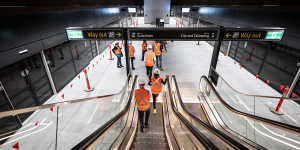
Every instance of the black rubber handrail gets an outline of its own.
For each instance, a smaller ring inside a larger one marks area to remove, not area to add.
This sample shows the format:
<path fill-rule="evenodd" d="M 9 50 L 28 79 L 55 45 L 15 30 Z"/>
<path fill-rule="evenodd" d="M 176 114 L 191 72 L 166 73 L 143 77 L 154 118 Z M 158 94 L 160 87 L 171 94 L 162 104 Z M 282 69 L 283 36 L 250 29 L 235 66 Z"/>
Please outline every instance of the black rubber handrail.
<path fill-rule="evenodd" d="M 172 109 L 175 113 L 178 118 L 180 119 L 191 132 L 203 145 L 207 150 L 218 150 L 219 148 L 213 143 L 203 134 L 192 125 L 183 115 L 181 115 L 177 109 L 175 109 L 174 101 L 171 92 L 171 90 L 169 78 L 168 77 L 167 82 L 169 95 L 171 103 Z"/>
<path fill-rule="evenodd" d="M 104 133 L 116 122 L 126 114 L 126 113 L 129 109 L 135 86 L 137 78 L 137 76 L 135 76 L 134 79 L 131 90 L 128 102 L 127 103 L 123 110 L 114 117 L 107 122 L 87 137 L 80 142 L 75 146 L 72 149 L 72 150 L 85 149 L 89 147 L 94 141 Z"/>
<path fill-rule="evenodd" d="M 220 137 L 224 140 L 229 144 L 239 149 L 243 149 L 244 150 L 249 149 L 242 144 L 231 137 L 227 135 L 221 131 L 210 125 L 204 122 L 197 117 L 193 114 L 187 110 L 182 100 L 181 96 L 177 82 L 175 75 L 172 76 L 172 77 L 174 80 L 175 85 L 177 93 L 178 98 L 181 106 L 186 113 L 203 126 L 212 132 L 216 135 Z M 254 148 L 259 149 L 265 149 L 264 147 L 256 145 L 252 145 Z"/>
<path fill-rule="evenodd" d="M 274 126 L 280 128 L 284 130 L 288 130 L 292 132 L 298 134 L 296 135 L 300 135 L 300 127 L 295 126 L 288 124 L 273 120 L 262 117 L 261 117 L 247 113 L 240 111 L 236 109 L 231 106 L 224 100 L 223 99 L 218 93 L 215 88 L 206 76 L 202 76 L 200 80 L 205 80 L 209 85 L 213 91 L 216 95 L 217 99 L 230 111 L 239 115 L 245 116 L 253 120 L 258 121 L 269 124 L 269 125 Z"/>

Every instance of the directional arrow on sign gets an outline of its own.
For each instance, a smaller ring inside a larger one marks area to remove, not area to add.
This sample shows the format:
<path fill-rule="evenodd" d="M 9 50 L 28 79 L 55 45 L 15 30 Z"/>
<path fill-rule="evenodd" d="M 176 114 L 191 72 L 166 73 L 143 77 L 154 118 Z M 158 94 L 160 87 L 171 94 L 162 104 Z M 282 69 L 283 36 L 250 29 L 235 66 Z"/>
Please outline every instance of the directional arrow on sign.
<path fill-rule="evenodd" d="M 229 34 L 231 33 L 226 33 L 225 37 L 226 35 L 226 38 L 228 38 L 233 35 Z"/>
<path fill-rule="evenodd" d="M 121 33 L 119 32 L 115 34 L 119 37 L 121 37 Z"/>

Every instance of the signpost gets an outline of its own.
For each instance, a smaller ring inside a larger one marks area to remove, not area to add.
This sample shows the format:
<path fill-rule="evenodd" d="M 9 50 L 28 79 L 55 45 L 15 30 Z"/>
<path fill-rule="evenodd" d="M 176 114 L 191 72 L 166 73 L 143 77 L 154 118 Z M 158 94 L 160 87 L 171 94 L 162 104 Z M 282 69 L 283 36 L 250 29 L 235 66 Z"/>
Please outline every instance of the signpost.
<path fill-rule="evenodd" d="M 128 53 L 127 40 L 167 40 L 190 41 L 216 41 L 212 58 L 211 62 L 211 66 L 209 74 L 210 77 L 213 77 L 213 71 L 216 67 L 219 53 L 222 41 L 248 41 L 252 40 L 265 41 L 280 41 L 284 35 L 285 29 L 281 28 L 226 28 L 222 27 L 218 28 L 207 28 L 209 27 L 201 28 L 88 28 L 73 27 L 65 29 L 69 40 L 125 40 L 125 49 L 126 63 L 127 73 L 129 73 L 129 62 Z M 217 76 L 216 78 L 215 82 L 217 82 Z"/>

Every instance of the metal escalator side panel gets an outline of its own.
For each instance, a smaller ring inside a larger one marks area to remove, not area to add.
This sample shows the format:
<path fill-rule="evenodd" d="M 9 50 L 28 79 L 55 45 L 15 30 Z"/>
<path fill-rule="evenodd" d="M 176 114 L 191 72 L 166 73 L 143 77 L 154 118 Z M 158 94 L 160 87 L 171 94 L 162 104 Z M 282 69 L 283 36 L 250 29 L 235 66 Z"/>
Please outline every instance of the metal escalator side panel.
<path fill-rule="evenodd" d="M 219 149 L 216 145 L 209 140 L 205 135 L 198 130 L 190 123 L 189 122 L 185 117 L 181 115 L 177 109 L 176 110 L 175 105 L 172 94 L 169 94 L 169 99 L 166 100 L 168 100 L 169 106 L 174 113 L 177 118 L 183 123 L 182 126 L 183 124 L 201 144 L 203 148 L 200 149 L 210 149 L 215 150 Z M 173 93 L 171 89 L 170 82 L 169 78 L 168 80 L 167 78 L 168 93 Z"/>
<path fill-rule="evenodd" d="M 130 114 L 127 119 L 127 123 L 126 127 L 122 132 L 119 137 L 115 140 L 114 144 L 109 148 L 112 150 L 118 150 L 116 149 L 123 150 L 129 150 L 131 147 L 133 142 L 136 135 L 137 129 L 138 115 L 135 103 L 134 97 L 133 96 L 131 103 L 129 114 Z"/>
<path fill-rule="evenodd" d="M 223 143 L 223 146 L 227 146 L 228 148 L 232 147 L 235 149 L 256 149 L 256 146 L 255 148 L 247 143 L 237 138 L 230 134 L 228 135 L 215 128 L 207 123 L 206 123 L 202 121 L 197 117 L 186 109 L 183 103 L 180 93 L 178 85 L 176 79 L 176 78 L 173 74 L 172 78 L 175 85 L 176 90 L 178 99 L 179 100 L 175 102 L 178 102 L 179 110 L 181 110 L 181 113 L 184 113 L 186 117 L 191 118 L 191 120 L 195 126 L 201 126 L 205 128 L 211 133 L 212 133 L 211 135 L 206 133 L 206 135 L 212 139 L 216 139 L 214 141 L 218 142 L 218 146 Z M 221 141 L 219 140 L 223 140 L 223 142 Z"/>
<path fill-rule="evenodd" d="M 167 100 L 164 100 L 163 103 L 163 118 L 164 126 L 164 130 L 167 140 L 170 150 L 178 150 L 180 149 L 178 143 L 176 142 L 178 142 L 175 137 L 175 135 L 171 127 L 169 115 L 169 111 L 168 107 Z M 167 95 L 165 91 L 164 94 L 164 99 L 168 98 L 165 96 Z"/>
<path fill-rule="evenodd" d="M 205 110 L 205 112 L 209 117 L 211 121 L 211 125 L 215 127 L 216 128 L 229 136 L 230 136 L 236 140 L 240 142 L 245 142 L 250 145 L 257 149 L 267 149 L 260 145 L 242 136 L 238 133 L 230 128 L 224 123 L 215 110 L 214 111 L 211 105 L 207 102 L 206 98 L 202 97 L 203 98 L 198 97 L 198 98 L 203 100 L 202 103 L 203 106 Z M 249 148 L 251 148 L 250 146 Z"/>

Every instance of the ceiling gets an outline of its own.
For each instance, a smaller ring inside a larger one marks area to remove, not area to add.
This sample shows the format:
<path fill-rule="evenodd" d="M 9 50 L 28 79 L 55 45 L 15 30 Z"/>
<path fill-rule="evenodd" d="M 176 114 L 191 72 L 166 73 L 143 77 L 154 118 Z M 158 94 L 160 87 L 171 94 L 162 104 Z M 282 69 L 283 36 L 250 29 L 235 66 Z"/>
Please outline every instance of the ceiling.
<path fill-rule="evenodd" d="M 69 10 L 77 10 L 107 7 L 134 6 L 143 6 L 145 1 L 141 0 L 83 0 L 1 0 L 0 5 L 0 15 L 12 15 L 33 13 L 42 12 L 54 11 Z M 243 7 L 272 6 L 289 7 L 293 7 L 298 6 L 298 2 L 295 0 L 171 0 L 171 6 L 177 5 L 182 6 L 202 6 L 225 7 Z"/>

